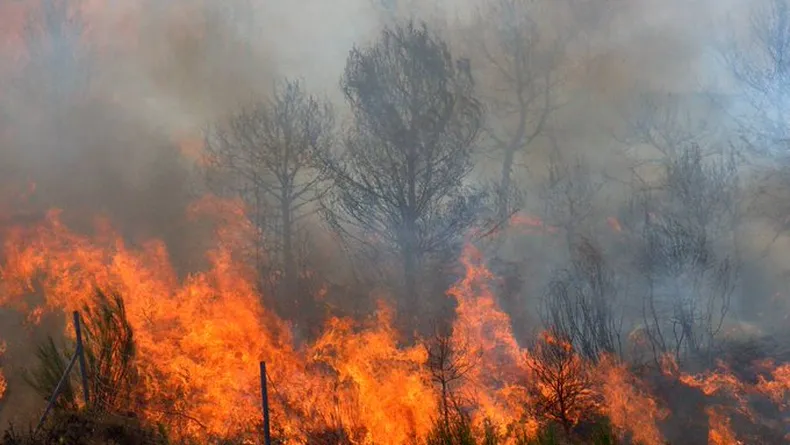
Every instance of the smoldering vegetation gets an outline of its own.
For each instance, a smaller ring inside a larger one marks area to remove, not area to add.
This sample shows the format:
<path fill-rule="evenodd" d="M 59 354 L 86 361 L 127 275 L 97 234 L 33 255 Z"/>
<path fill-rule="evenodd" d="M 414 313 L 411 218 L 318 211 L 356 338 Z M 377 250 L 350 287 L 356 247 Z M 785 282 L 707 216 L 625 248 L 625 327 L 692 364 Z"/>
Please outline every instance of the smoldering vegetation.
<path fill-rule="evenodd" d="M 85 411 L 73 380 L 41 439 L 146 442 L 258 435 L 255 415 L 239 407 L 256 406 L 255 360 L 274 360 L 276 439 L 285 443 L 430 443 L 779 443 L 787 438 L 790 293 L 786 255 L 790 189 L 790 1 L 516 0 L 418 2 L 401 0 L 125 2 L 40 0 L 0 4 L 0 83 L 0 238 L 0 421 L 26 425 L 39 414 L 73 345 L 62 311 L 81 310 L 89 317 L 93 411 Z M 3 440 L 27 444 L 18 429 Z"/>

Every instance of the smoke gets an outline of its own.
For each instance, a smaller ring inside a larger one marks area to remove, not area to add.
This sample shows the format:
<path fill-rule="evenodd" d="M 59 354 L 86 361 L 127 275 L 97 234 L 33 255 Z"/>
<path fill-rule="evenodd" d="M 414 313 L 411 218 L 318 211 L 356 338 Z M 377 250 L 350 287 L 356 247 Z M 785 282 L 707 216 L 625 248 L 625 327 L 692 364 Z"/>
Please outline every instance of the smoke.
<path fill-rule="evenodd" d="M 269 94 L 275 81 L 285 76 L 303 78 L 309 90 L 341 103 L 338 82 L 350 47 L 367 43 L 388 19 L 387 13 L 424 18 L 442 30 L 458 54 L 471 58 L 475 72 L 485 73 L 489 62 L 471 42 L 480 36 L 480 15 L 491 2 L 482 0 L 416 2 L 403 0 L 267 0 L 85 1 L 44 0 L 25 2 L 4 2 L 0 7 L 0 80 L 0 185 L 37 184 L 31 203 L 37 213 L 58 206 L 84 228 L 99 214 L 106 214 L 129 239 L 163 238 L 180 265 L 194 256 L 195 233 L 187 229 L 183 215 L 202 181 L 191 162 L 203 128 L 251 101 Z M 563 104 L 551 120 L 556 146 L 544 138 L 537 139 L 520 161 L 517 177 L 533 188 L 544 179 L 550 151 L 557 147 L 565 154 L 583 156 L 593 169 L 605 169 L 608 177 L 627 178 L 633 162 L 623 156 L 622 133 L 629 131 L 623 120 L 642 97 L 662 98 L 669 93 L 682 97 L 674 106 L 693 109 L 691 119 L 707 120 L 707 126 L 732 128 L 732 123 L 719 104 L 698 100 L 709 93 L 733 94 L 730 74 L 716 54 L 724 37 L 743 34 L 753 2 L 737 0 L 543 0 L 532 3 L 542 33 L 568 39 L 560 56 L 564 81 L 557 89 Z M 601 221 L 615 213 L 626 190 L 616 188 L 596 198 L 595 209 Z M 558 242 L 547 242 L 529 252 L 549 258 L 541 266 L 546 270 L 565 259 Z M 762 222 L 749 226 L 744 244 L 766 245 L 768 228 Z M 47 23 L 47 13 L 66 11 L 62 29 Z M 499 87 L 490 79 L 480 78 L 483 96 Z M 656 151 L 642 145 L 629 153 L 647 157 Z M 544 282 L 537 278 L 524 293 L 537 293 Z M 539 193 L 529 193 L 529 206 L 540 207 Z M 788 259 L 776 254 L 769 259 L 776 265 Z"/>

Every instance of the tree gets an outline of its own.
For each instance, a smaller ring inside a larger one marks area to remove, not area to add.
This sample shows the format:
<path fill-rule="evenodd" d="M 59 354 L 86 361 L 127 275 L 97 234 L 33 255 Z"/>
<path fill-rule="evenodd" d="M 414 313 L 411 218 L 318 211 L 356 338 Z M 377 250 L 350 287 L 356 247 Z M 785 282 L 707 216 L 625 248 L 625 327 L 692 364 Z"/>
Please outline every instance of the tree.
<path fill-rule="evenodd" d="M 737 285 L 740 267 L 737 227 L 739 222 L 737 169 L 733 158 L 722 154 L 710 159 L 705 157 L 700 146 L 693 144 L 663 161 L 663 177 L 655 185 L 641 186 L 638 211 L 641 215 L 641 246 L 633 250 L 638 252 L 635 264 L 645 279 L 646 290 L 642 313 L 645 331 L 657 357 L 665 353 L 672 353 L 678 358 L 685 355 L 704 356 L 711 353 L 717 344 L 716 339 L 731 305 L 731 298 Z"/>
<path fill-rule="evenodd" d="M 514 200 L 518 188 L 514 181 L 513 173 L 519 158 L 538 137 L 544 134 L 550 117 L 558 105 L 555 90 L 560 84 L 561 39 L 551 37 L 539 28 L 532 3 L 525 0 L 496 0 L 480 13 L 478 19 L 484 32 L 477 44 L 486 64 L 493 72 L 486 76 L 493 83 L 486 98 L 493 118 L 489 120 L 485 133 L 492 143 L 494 150 L 501 155 L 501 171 L 496 188 L 496 209 L 498 221 L 505 221 L 514 210 Z"/>
<path fill-rule="evenodd" d="M 721 57 L 735 81 L 735 90 L 733 95 L 739 99 L 736 103 L 738 107 L 726 104 L 728 112 L 734 116 L 742 149 L 752 155 L 762 173 L 761 181 L 755 201 L 760 213 L 773 220 L 776 228 L 776 239 L 790 229 L 790 209 L 786 204 L 790 190 L 790 157 L 787 152 L 790 145 L 790 17 L 790 0 L 767 0 L 759 3 L 752 10 L 746 36 L 731 37 L 720 50 Z"/>
<path fill-rule="evenodd" d="M 747 39 L 740 39 L 733 37 L 720 53 L 726 65 L 736 81 L 750 111 L 746 114 L 735 116 L 743 129 L 743 136 L 749 141 L 749 145 L 760 155 L 769 155 L 774 162 L 776 157 L 784 161 L 788 160 L 786 153 L 788 141 L 790 141 L 790 0 L 770 0 L 753 9 Z"/>
<path fill-rule="evenodd" d="M 396 256 L 401 270 L 404 309 L 418 309 L 420 301 L 417 279 L 421 264 L 431 256 L 443 256 L 452 251 L 466 229 L 472 225 L 480 196 L 470 192 L 464 182 L 472 167 L 472 156 L 483 121 L 483 109 L 474 95 L 471 74 L 461 65 L 456 65 L 446 43 L 423 24 L 411 23 L 385 28 L 376 42 L 368 48 L 354 48 L 349 55 L 341 86 L 355 120 L 345 140 L 345 153 L 326 159 L 337 183 L 325 208 L 328 222 L 348 240 L 356 241 L 369 250 L 383 250 Z"/>
<path fill-rule="evenodd" d="M 623 311 L 614 309 L 622 304 L 617 298 L 621 289 L 615 272 L 606 261 L 600 248 L 591 241 L 583 238 L 575 247 L 575 251 L 568 267 L 558 270 L 550 282 L 546 292 L 546 308 L 544 318 L 545 324 L 564 338 L 588 360 L 595 361 L 604 354 L 622 354 L 621 334 L 623 321 Z"/>
<path fill-rule="evenodd" d="M 604 183 L 594 175 L 589 166 L 583 158 L 577 157 L 570 161 L 564 159 L 559 150 L 555 149 L 550 156 L 548 167 L 548 177 L 541 192 L 543 200 L 546 223 L 563 230 L 568 251 L 573 254 L 576 244 L 585 236 L 585 228 L 596 215 L 595 199 L 602 188 Z"/>
<path fill-rule="evenodd" d="M 551 332 L 543 332 L 532 349 L 528 363 L 534 382 L 534 398 L 539 414 L 560 424 L 566 435 L 570 436 L 572 428 L 580 421 L 592 414 L 596 405 L 592 388 L 593 382 L 588 366 L 582 358 L 578 355 L 568 339 L 562 338 Z"/>
<path fill-rule="evenodd" d="M 333 143 L 334 119 L 330 105 L 306 93 L 300 82 L 287 80 L 276 87 L 271 99 L 259 102 L 234 114 L 224 123 L 214 126 L 206 135 L 206 159 L 209 185 L 221 193 L 230 193 L 243 199 L 252 213 L 251 218 L 261 231 L 262 238 L 274 240 L 273 244 L 259 245 L 259 258 L 266 254 L 274 254 L 275 265 L 283 272 L 279 288 L 289 303 L 285 306 L 296 316 L 303 302 L 299 290 L 299 275 L 296 240 L 302 220 L 316 210 L 315 204 L 328 190 L 327 175 L 316 153 L 328 151 Z"/>
<path fill-rule="evenodd" d="M 467 345 L 455 343 L 450 327 L 437 327 L 435 334 L 431 338 L 427 346 L 428 354 L 428 367 L 431 374 L 432 381 L 439 386 L 441 415 L 439 420 L 440 426 L 445 433 L 453 430 L 454 418 L 463 416 L 459 400 L 455 392 L 455 386 L 459 384 L 472 369 L 476 365 L 475 361 L 476 357 L 470 356 Z"/>

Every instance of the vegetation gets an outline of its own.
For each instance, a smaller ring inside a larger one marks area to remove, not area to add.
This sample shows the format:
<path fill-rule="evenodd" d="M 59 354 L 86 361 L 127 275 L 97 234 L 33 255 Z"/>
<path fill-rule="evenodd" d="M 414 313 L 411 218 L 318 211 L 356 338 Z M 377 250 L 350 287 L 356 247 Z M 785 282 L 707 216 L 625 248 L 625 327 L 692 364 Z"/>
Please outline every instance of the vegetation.
<path fill-rule="evenodd" d="M 258 441 L 254 364 L 273 356 L 316 387 L 285 394 L 283 378 L 272 383 L 272 403 L 306 425 L 272 433 L 277 443 L 300 437 L 310 444 L 367 444 L 374 428 L 347 418 L 370 413 L 371 423 L 402 415 L 402 435 L 429 445 L 658 443 L 667 429 L 695 436 L 688 441 L 777 443 L 790 396 L 790 355 L 762 350 L 761 340 L 788 333 L 787 260 L 771 247 L 790 236 L 790 0 L 768 0 L 719 48 L 722 64 L 703 63 L 718 76 L 730 75 L 725 89 L 672 92 L 643 79 L 657 74 L 672 85 L 670 68 L 687 65 L 659 59 L 661 51 L 647 51 L 646 70 L 634 75 L 621 49 L 643 39 L 634 31 L 611 37 L 608 30 L 632 21 L 633 8 L 602 0 L 490 0 L 452 25 L 397 17 L 407 0 L 381 0 L 388 22 L 348 51 L 337 90 L 314 93 L 307 81 L 268 77 L 291 70 L 261 62 L 252 42 L 235 45 L 262 27 L 249 0 L 195 2 L 174 27 L 156 1 L 109 14 L 65 0 L 40 0 L 16 34 L 25 48 L 14 59 L 0 102 L 0 186 L 30 180 L 37 210 L 66 207 L 78 214 L 26 230 L 30 216 L 16 213 L 17 203 L 0 206 L 0 303 L 43 298 L 41 307 L 82 305 L 86 283 L 103 285 L 81 309 L 84 348 L 52 335 L 34 349 L 37 364 L 23 376 L 42 403 L 49 400 L 77 352 L 85 354 L 85 385 L 76 366 L 62 386 L 47 422 L 36 432 L 6 431 L 2 445 L 57 443 L 172 443 L 199 429 L 217 443 L 243 443 L 235 424 Z M 177 220 L 194 194 L 219 196 L 226 231 Z M 381 299 L 396 309 L 397 324 L 382 316 L 359 342 L 344 342 Z M 139 13 L 139 43 L 89 43 Z M 103 226 L 95 238 L 81 238 L 94 209 L 108 214 L 118 227 L 117 237 Z M 379 381 L 417 388 L 407 397 L 379 392 Z M 0 375 L 0 412 L 11 408 L 8 371 Z M 464 246 L 486 258 L 484 272 L 467 267 Z M 202 143 L 199 157 L 189 153 L 184 126 Z M 145 361 L 152 350 L 174 361 L 173 367 Z M 516 412 L 507 422 L 493 423 L 503 404 Z M 387 410 L 402 399 L 412 404 L 394 414 Z M 201 13 L 196 30 L 179 28 Z M 14 357 L 0 340 L 3 365 Z M 150 31 L 161 23 L 168 23 L 166 37 Z M 219 239 L 207 256 L 202 243 Z M 710 50 L 693 47 L 694 61 Z M 329 99 L 333 92 L 343 97 L 343 107 Z M 461 281 L 470 296 L 450 288 Z M 643 391 L 664 396 L 640 400 Z M 452 331 L 458 321 L 470 332 Z M 227 71 L 231 81 L 214 82 Z"/>

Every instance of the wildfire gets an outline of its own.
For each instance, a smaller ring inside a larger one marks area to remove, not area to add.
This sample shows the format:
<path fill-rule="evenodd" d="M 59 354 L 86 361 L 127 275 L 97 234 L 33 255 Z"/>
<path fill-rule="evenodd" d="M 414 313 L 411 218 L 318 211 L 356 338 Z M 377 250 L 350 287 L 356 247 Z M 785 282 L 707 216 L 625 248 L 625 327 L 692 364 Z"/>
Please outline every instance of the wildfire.
<path fill-rule="evenodd" d="M 238 202 L 206 197 L 191 208 L 192 217 L 211 220 L 216 244 L 206 252 L 206 270 L 180 278 L 171 264 L 164 243 L 153 239 L 139 247 L 128 246 L 106 221 L 98 219 L 92 236 L 75 233 L 62 224 L 58 210 L 36 225 L 5 230 L 1 278 L 5 287 L 0 303 L 24 311 L 35 322 L 48 312 L 85 310 L 95 304 L 95 288 L 111 290 L 122 296 L 136 345 L 135 380 L 128 399 L 141 417 L 168 425 L 174 435 L 201 437 L 249 431 L 260 423 L 258 361 L 268 362 L 272 425 L 280 436 L 304 444 L 343 430 L 353 444 L 402 444 L 428 436 L 447 397 L 468 412 L 475 429 L 491 424 L 504 443 L 515 443 L 519 436 L 534 437 L 548 417 L 573 425 L 594 414 L 608 417 L 616 433 L 646 445 L 665 442 L 658 424 L 670 415 L 651 395 L 648 386 L 629 372 L 626 364 L 612 357 L 602 357 L 595 364 L 577 355 L 569 342 L 544 332 L 538 346 L 525 348 L 516 341 L 508 315 L 498 305 L 493 288 L 496 278 L 485 266 L 481 253 L 468 243 L 460 260 L 466 273 L 446 294 L 458 303 L 448 343 L 457 377 L 440 393 L 427 341 L 404 347 L 393 324 L 393 312 L 384 302 L 366 323 L 344 318 L 329 318 L 320 337 L 311 344 L 297 345 L 291 335 L 289 324 L 263 306 L 255 284 L 257 279 L 244 247 L 255 233 Z M 755 385 L 746 385 L 725 369 L 694 376 L 681 373 L 674 362 L 666 361 L 665 372 L 708 396 L 728 394 L 742 414 L 751 415 L 746 394 L 764 394 L 784 409 L 788 404 L 790 367 L 765 364 L 767 371 Z M 708 408 L 710 444 L 738 444 L 723 410 Z M 556 407 L 557 396 L 574 399 L 575 408 Z M 535 408 L 566 410 L 549 416 Z M 7 384 L 0 373 L 0 396 Z"/>
<path fill-rule="evenodd" d="M 0 400 L 2 399 L 4 395 L 7 388 L 7 383 L 4 376 L 2 372 L 2 368 L 0 368 Z M 5 342 L 1 341 L 0 342 L 0 357 L 1 359 L 6 350 L 6 346 Z"/>

